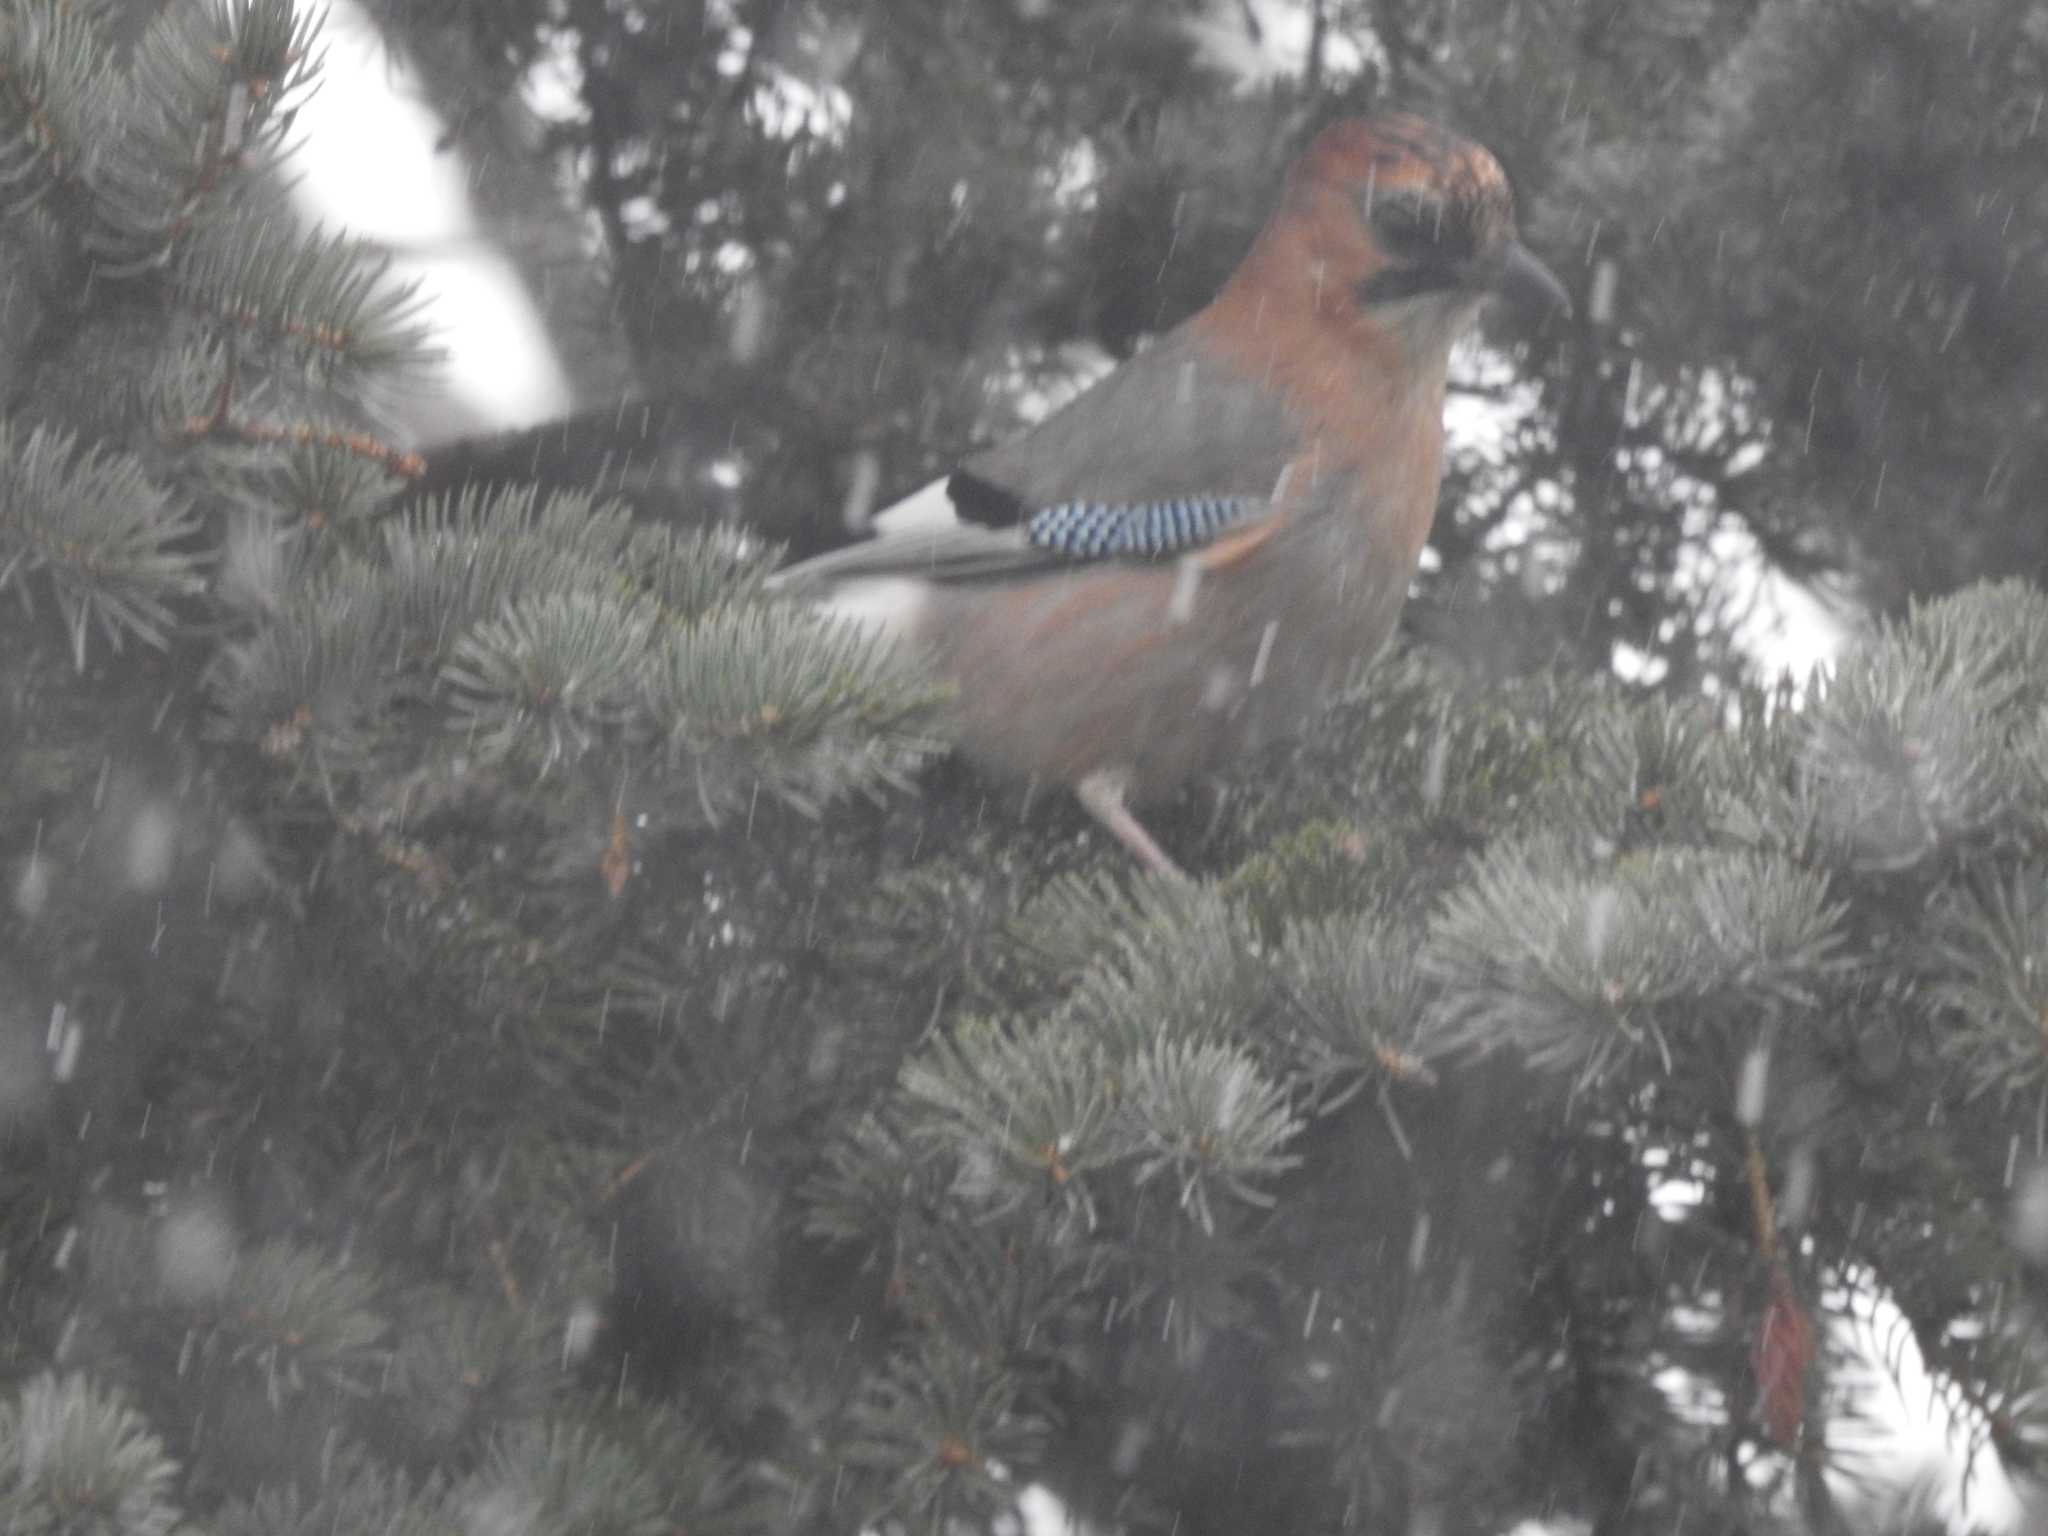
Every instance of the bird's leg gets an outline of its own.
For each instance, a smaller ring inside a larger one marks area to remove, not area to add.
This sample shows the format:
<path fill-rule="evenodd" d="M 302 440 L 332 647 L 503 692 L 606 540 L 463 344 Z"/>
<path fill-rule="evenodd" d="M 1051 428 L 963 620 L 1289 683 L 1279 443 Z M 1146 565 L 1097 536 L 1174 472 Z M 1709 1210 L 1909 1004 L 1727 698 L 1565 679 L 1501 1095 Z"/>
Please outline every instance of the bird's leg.
<path fill-rule="evenodd" d="M 1151 836 L 1125 804 L 1125 782 L 1123 776 L 1106 770 L 1099 770 L 1083 777 L 1075 787 L 1076 795 L 1083 807 L 1133 853 L 1149 873 L 1183 879 L 1187 877 Z"/>

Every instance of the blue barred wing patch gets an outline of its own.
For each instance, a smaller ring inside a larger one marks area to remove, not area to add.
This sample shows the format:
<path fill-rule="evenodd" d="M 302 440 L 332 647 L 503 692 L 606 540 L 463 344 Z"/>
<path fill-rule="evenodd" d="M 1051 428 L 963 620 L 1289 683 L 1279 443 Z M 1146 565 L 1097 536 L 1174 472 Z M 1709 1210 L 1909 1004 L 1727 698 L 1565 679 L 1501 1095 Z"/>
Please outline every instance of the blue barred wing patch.
<path fill-rule="evenodd" d="M 1031 545 L 1073 560 L 1116 558 L 1153 559 L 1199 548 L 1264 503 L 1259 498 L 1239 496 L 1197 496 L 1136 503 L 1064 502 L 1036 511 L 1024 522 L 1024 530 Z"/>

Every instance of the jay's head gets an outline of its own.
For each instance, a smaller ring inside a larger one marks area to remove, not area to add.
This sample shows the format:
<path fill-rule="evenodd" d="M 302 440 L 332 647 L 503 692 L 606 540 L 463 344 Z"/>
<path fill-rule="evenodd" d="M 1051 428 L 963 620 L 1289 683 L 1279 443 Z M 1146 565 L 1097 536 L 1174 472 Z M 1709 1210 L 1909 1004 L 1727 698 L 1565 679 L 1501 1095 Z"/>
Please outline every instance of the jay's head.
<path fill-rule="evenodd" d="M 1511 190 L 1499 164 L 1485 148 L 1413 116 L 1393 115 L 1339 122 L 1321 132 L 1296 164 L 1268 237 L 1283 248 L 1270 254 L 1309 269 L 1319 313 L 1447 346 L 1488 294 L 1498 292 L 1539 312 L 1570 311 L 1569 297 L 1555 276 L 1518 241 Z"/>

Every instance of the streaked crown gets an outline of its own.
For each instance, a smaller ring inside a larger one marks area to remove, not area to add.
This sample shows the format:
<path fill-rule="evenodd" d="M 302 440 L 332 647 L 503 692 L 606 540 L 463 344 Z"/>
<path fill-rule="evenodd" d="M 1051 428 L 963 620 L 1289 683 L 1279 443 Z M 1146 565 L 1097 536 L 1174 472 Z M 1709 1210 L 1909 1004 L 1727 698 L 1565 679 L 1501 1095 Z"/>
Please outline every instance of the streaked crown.
<path fill-rule="evenodd" d="M 1440 262 L 1469 261 L 1514 235 L 1513 197 L 1506 177 L 1495 157 L 1482 146 L 1423 119 L 1404 113 L 1337 122 L 1319 134 L 1298 162 L 1296 176 L 1302 180 L 1344 190 L 1356 199 L 1359 212 L 1389 256 L 1399 260 L 1425 256 Z"/>

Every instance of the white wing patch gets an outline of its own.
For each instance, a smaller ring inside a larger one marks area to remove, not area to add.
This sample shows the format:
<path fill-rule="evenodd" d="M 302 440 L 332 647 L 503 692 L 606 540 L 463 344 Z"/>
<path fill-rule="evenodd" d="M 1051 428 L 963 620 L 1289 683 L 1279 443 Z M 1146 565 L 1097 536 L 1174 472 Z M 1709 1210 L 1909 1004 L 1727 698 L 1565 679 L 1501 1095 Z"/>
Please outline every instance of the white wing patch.
<path fill-rule="evenodd" d="M 910 533 L 934 531 L 958 525 L 960 521 L 947 488 L 948 477 L 941 477 L 877 513 L 872 519 L 872 529 L 877 536 L 888 537 Z"/>

